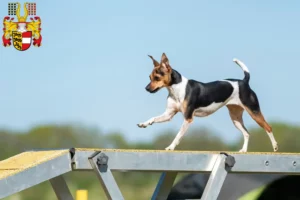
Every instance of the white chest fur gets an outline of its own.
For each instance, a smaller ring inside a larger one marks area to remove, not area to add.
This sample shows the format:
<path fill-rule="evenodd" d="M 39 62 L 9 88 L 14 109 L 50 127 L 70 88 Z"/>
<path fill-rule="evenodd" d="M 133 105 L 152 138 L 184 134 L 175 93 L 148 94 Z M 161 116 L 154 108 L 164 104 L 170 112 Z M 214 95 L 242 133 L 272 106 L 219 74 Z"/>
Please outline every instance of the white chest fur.
<path fill-rule="evenodd" d="M 181 106 L 179 105 L 182 105 L 185 97 L 186 92 L 186 88 L 188 80 L 184 77 L 182 75 L 182 80 L 181 82 L 177 84 L 173 84 L 172 86 L 168 88 L 169 94 L 169 95 L 176 103 L 178 107 L 179 110 Z"/>

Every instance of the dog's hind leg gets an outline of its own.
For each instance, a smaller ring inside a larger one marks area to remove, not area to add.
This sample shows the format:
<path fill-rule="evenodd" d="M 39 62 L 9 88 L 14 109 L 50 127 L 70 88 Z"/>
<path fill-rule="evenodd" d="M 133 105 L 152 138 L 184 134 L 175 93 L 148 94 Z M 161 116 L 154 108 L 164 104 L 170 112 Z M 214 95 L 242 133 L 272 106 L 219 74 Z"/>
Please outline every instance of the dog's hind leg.
<path fill-rule="evenodd" d="M 279 150 L 278 149 L 278 145 L 275 139 L 272 131 L 272 127 L 268 124 L 264 118 L 263 114 L 260 112 L 254 112 L 248 108 L 246 108 L 247 111 L 254 120 L 263 128 L 264 128 L 268 135 L 272 144 L 274 152 L 275 151 Z"/>
<path fill-rule="evenodd" d="M 227 105 L 231 119 L 236 128 L 242 132 L 244 138 L 244 142 L 242 148 L 239 152 L 247 152 L 249 139 L 249 134 L 247 130 L 244 125 L 242 116 L 244 111 L 244 110 L 241 106 L 235 105 Z"/>
<path fill-rule="evenodd" d="M 250 115 L 257 123 L 259 125 L 266 131 L 269 137 L 273 147 L 273 150 L 276 151 L 278 150 L 278 144 L 275 139 L 272 131 L 272 127 L 267 123 L 260 109 L 259 103 L 256 95 L 253 91 L 251 89 L 247 100 L 242 101 L 243 104 L 245 109 Z"/>

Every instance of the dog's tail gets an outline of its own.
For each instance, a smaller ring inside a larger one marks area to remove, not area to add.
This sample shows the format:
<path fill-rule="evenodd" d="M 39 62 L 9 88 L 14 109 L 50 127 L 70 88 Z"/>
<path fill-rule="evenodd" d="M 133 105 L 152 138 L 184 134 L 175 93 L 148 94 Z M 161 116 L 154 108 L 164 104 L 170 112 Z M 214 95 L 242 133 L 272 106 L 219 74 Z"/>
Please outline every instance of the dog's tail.
<path fill-rule="evenodd" d="M 250 73 L 247 67 L 244 63 L 239 60 L 235 58 L 234 57 L 233 62 L 234 62 L 240 66 L 244 72 L 245 77 L 244 78 L 243 80 L 248 83 L 249 83 L 250 77 Z"/>

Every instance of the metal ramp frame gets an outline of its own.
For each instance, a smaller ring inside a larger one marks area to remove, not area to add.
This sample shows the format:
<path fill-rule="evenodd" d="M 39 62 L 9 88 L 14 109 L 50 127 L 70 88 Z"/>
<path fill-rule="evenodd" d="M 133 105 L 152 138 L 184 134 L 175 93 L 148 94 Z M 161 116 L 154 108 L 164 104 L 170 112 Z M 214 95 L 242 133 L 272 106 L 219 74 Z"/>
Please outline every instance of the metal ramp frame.
<path fill-rule="evenodd" d="M 153 193 L 152 200 L 166 200 L 178 172 L 204 173 L 212 172 L 201 199 L 204 200 L 216 200 L 226 177 L 227 173 L 276 173 L 294 175 L 300 174 L 300 154 L 292 153 L 247 153 L 229 152 L 225 153 L 215 152 L 191 151 L 167 151 L 145 150 L 92 149 L 72 149 L 54 150 L 34 150 L 22 153 L 0 162 L 0 199 L 21 191 L 43 182 L 49 180 L 59 200 L 74 200 L 62 175 L 71 171 L 94 171 L 99 179 L 108 199 L 113 200 L 123 200 L 124 198 L 112 174 L 112 171 L 131 171 L 154 172 L 163 172 Z"/>

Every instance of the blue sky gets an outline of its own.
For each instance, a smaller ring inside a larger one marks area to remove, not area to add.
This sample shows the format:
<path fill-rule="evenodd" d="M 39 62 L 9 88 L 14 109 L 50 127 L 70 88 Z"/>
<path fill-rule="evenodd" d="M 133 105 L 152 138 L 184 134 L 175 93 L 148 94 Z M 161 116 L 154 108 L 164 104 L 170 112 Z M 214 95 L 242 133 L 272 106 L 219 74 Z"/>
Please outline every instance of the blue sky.
<path fill-rule="evenodd" d="M 166 52 L 172 66 L 186 77 L 205 82 L 226 78 L 244 78 L 240 68 L 231 61 L 236 56 L 248 66 L 251 74 L 250 85 L 257 92 L 264 115 L 268 121 L 283 121 L 291 123 L 299 123 L 299 105 L 300 97 L 298 79 L 300 73 L 299 60 L 300 44 L 299 11 L 300 1 L 285 1 L 275 0 L 257 1 L 157 1 L 100 1 L 96 0 L 82 1 L 59 0 L 43 1 L 37 0 L 37 14 L 42 18 L 42 29 L 43 43 L 41 48 L 32 47 L 23 53 L 11 48 L 0 47 L 0 127 L 19 130 L 25 130 L 40 123 L 78 123 L 98 127 L 104 131 L 122 131 L 129 140 L 149 140 L 165 129 L 179 130 L 183 119 L 180 113 L 169 123 L 157 124 L 141 130 L 135 125 L 161 113 L 165 110 L 167 90 L 163 90 L 155 94 L 149 94 L 144 89 L 149 80 L 148 76 L 152 69 L 152 62 L 146 55 L 150 54 L 159 60 L 162 52 Z M 191 128 L 202 127 L 213 128 L 225 141 L 231 141 L 241 136 L 231 122 L 226 107 L 206 118 L 197 118 Z M 258 127 L 246 113 L 243 118 L 247 127 Z M 0 1 L 0 14 L 4 17 L 7 13 L 7 1 Z"/>

